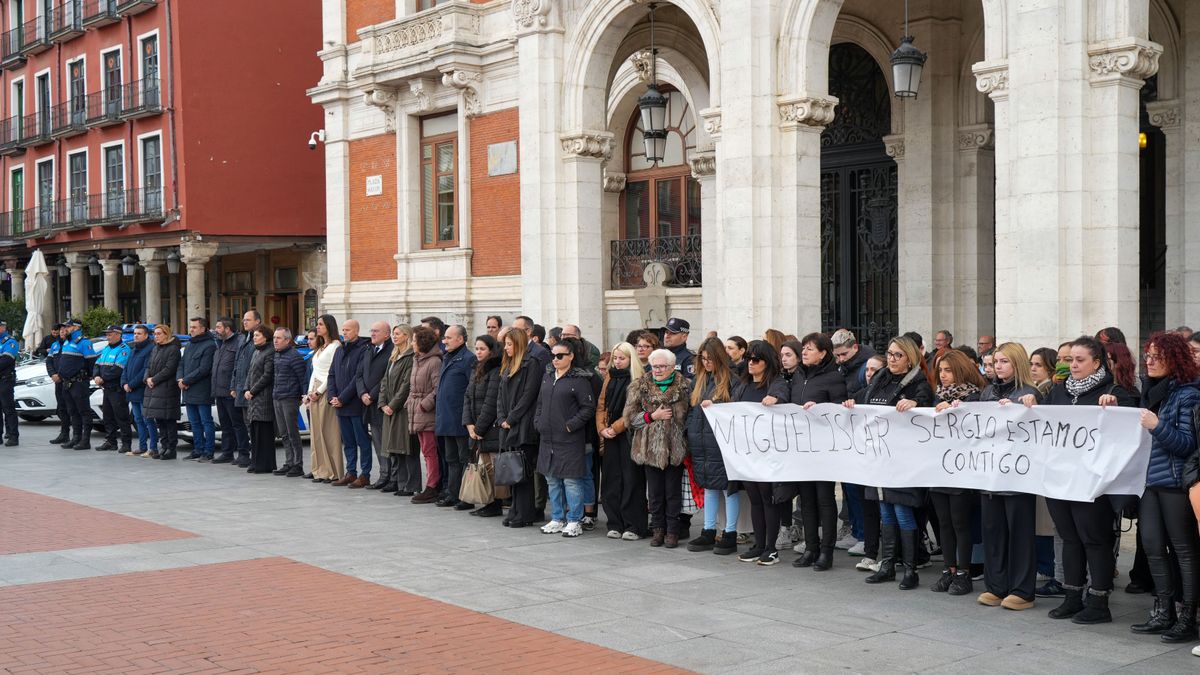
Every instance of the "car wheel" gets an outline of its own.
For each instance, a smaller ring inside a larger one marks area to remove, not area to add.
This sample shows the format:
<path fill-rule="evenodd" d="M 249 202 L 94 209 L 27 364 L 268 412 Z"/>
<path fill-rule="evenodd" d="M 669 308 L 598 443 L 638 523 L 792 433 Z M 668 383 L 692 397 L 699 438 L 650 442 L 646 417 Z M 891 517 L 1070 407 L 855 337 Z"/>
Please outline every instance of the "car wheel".
<path fill-rule="evenodd" d="M 44 421 L 49 418 L 49 415 L 19 414 L 18 417 L 23 420 L 29 422 L 40 422 Z"/>

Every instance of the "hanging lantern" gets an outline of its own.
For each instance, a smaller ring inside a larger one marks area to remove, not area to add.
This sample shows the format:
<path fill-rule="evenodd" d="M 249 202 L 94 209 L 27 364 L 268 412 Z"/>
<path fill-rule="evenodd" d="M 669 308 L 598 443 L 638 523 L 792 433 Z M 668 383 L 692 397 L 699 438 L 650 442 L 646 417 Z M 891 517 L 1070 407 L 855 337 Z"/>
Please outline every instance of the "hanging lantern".
<path fill-rule="evenodd" d="M 647 86 L 647 90 L 638 100 L 641 118 L 646 160 L 655 164 L 663 159 L 666 146 L 666 120 L 668 100 L 659 89 L 656 77 L 657 51 L 654 36 L 654 11 L 657 4 L 652 2 L 649 6 L 651 41 L 651 81 Z"/>
<path fill-rule="evenodd" d="M 173 250 L 166 256 L 166 267 L 169 274 L 177 274 L 180 270 L 181 258 L 177 250 Z"/>
<path fill-rule="evenodd" d="M 904 30 L 905 34 L 902 38 L 900 46 L 894 51 L 890 58 L 893 68 L 893 76 L 895 88 L 895 96 L 901 98 L 915 98 L 918 93 L 924 63 L 927 59 L 927 55 L 916 48 L 913 44 L 913 37 L 909 34 L 908 5 L 906 0 L 905 5 L 905 23 Z"/>
<path fill-rule="evenodd" d="M 137 265 L 137 260 L 131 255 L 125 255 L 121 261 L 122 274 L 127 277 L 132 277 L 136 273 Z"/>
<path fill-rule="evenodd" d="M 58 275 L 64 277 L 70 274 L 70 269 L 65 256 L 60 256 L 57 261 L 56 268 Z"/>
<path fill-rule="evenodd" d="M 93 254 L 88 258 L 88 268 L 90 276 L 100 276 L 103 270 L 102 266 L 97 255 Z"/>

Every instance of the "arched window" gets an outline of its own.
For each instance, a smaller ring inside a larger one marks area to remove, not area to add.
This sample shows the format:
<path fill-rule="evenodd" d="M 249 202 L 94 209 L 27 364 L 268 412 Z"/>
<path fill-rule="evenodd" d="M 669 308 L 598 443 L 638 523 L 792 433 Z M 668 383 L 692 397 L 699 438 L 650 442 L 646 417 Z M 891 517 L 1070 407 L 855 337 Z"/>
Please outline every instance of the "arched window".
<path fill-rule="evenodd" d="M 679 245 L 685 244 L 682 238 L 700 234 L 700 185 L 692 177 L 687 160 L 696 147 L 695 117 L 686 99 L 679 91 L 669 90 L 664 91 L 668 99 L 667 119 L 668 133 L 664 159 L 656 165 L 646 160 L 640 115 L 636 110 L 633 114 L 627 139 L 626 188 L 622 195 L 621 222 L 621 239 L 661 239 L 671 237 L 681 238 Z"/>

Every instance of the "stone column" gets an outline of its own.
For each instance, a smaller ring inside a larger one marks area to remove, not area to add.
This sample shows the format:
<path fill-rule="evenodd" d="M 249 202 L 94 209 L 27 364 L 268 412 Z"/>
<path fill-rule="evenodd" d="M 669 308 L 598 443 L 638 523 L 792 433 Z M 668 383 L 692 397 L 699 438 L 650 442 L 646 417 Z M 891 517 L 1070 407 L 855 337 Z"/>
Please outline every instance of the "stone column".
<path fill-rule="evenodd" d="M 20 262 L 15 259 L 9 259 L 5 261 L 5 267 L 11 277 L 11 300 L 19 300 L 25 298 L 25 290 L 24 286 L 25 274 L 24 268 L 20 266 Z"/>
<path fill-rule="evenodd" d="M 955 200 L 957 215 L 955 225 L 953 269 L 956 278 L 954 303 L 955 315 L 950 324 L 942 327 L 934 326 L 932 330 L 951 329 L 960 344 L 972 344 L 971 340 L 981 334 L 995 334 L 995 223 L 994 219 L 995 181 L 993 130 L 985 124 L 960 127 L 957 140 L 958 154 L 957 187 Z"/>
<path fill-rule="evenodd" d="M 715 290 L 720 288 L 720 248 L 715 239 L 718 230 L 719 216 L 717 195 L 716 154 L 712 151 L 694 152 L 689 159 L 692 175 L 700 185 L 701 215 L 700 251 L 702 306 L 707 310 L 708 304 L 703 301 L 712 296 Z M 712 322 L 712 317 L 706 314 L 701 325 L 707 325 Z"/>
<path fill-rule="evenodd" d="M 612 155 L 614 139 L 609 132 L 584 132 L 565 134 L 560 141 L 565 157 L 563 161 L 563 207 L 556 222 L 554 235 L 541 244 L 543 253 L 552 253 L 555 259 L 574 264 L 554 264 L 556 304 L 546 318 L 547 324 L 577 323 L 584 335 L 604 336 L 603 313 L 595 310 L 604 307 L 602 260 L 603 245 L 601 223 L 603 188 L 603 165 Z"/>
<path fill-rule="evenodd" d="M 70 310 L 71 318 L 80 318 L 87 311 L 88 277 L 89 272 L 88 268 L 87 257 L 84 253 L 74 252 L 64 253 L 70 272 Z"/>
<path fill-rule="evenodd" d="M 180 247 L 180 254 L 183 262 L 186 266 L 186 316 L 180 318 L 186 320 L 194 316 L 206 316 L 205 266 L 219 248 L 216 244 L 204 242 L 184 242 Z"/>
<path fill-rule="evenodd" d="M 145 295 L 143 315 L 143 320 L 147 323 L 157 324 L 164 322 L 161 314 L 162 302 L 161 284 L 164 261 L 160 260 L 142 258 L 140 265 L 144 271 L 144 287 Z"/>
<path fill-rule="evenodd" d="M 1196 234 L 1190 233 L 1185 225 L 1184 210 L 1185 149 L 1184 145 L 1183 110 L 1179 100 L 1149 102 L 1147 106 L 1150 123 L 1161 130 L 1165 138 L 1165 202 L 1164 206 L 1166 243 L 1165 298 L 1165 318 L 1167 330 L 1187 323 L 1190 316 L 1195 316 L 1200 303 L 1196 289 L 1188 286 L 1188 260 L 1186 256 L 1188 239 L 1200 239 Z"/>
<path fill-rule="evenodd" d="M 121 265 L 121 260 L 114 258 L 106 258 L 100 260 L 103 270 L 103 288 L 104 306 L 109 309 L 119 312 L 118 300 L 119 280 Z"/>

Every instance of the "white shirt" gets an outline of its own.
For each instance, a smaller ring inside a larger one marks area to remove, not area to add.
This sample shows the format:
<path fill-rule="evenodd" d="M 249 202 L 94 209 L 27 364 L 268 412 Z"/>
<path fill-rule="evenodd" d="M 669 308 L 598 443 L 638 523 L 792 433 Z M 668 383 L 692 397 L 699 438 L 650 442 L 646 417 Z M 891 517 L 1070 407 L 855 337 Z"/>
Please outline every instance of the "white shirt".
<path fill-rule="evenodd" d="M 308 387 L 309 393 L 323 394 L 326 390 L 328 376 L 335 353 L 341 346 L 340 341 L 335 341 L 319 350 L 312 356 L 313 372 Z"/>

